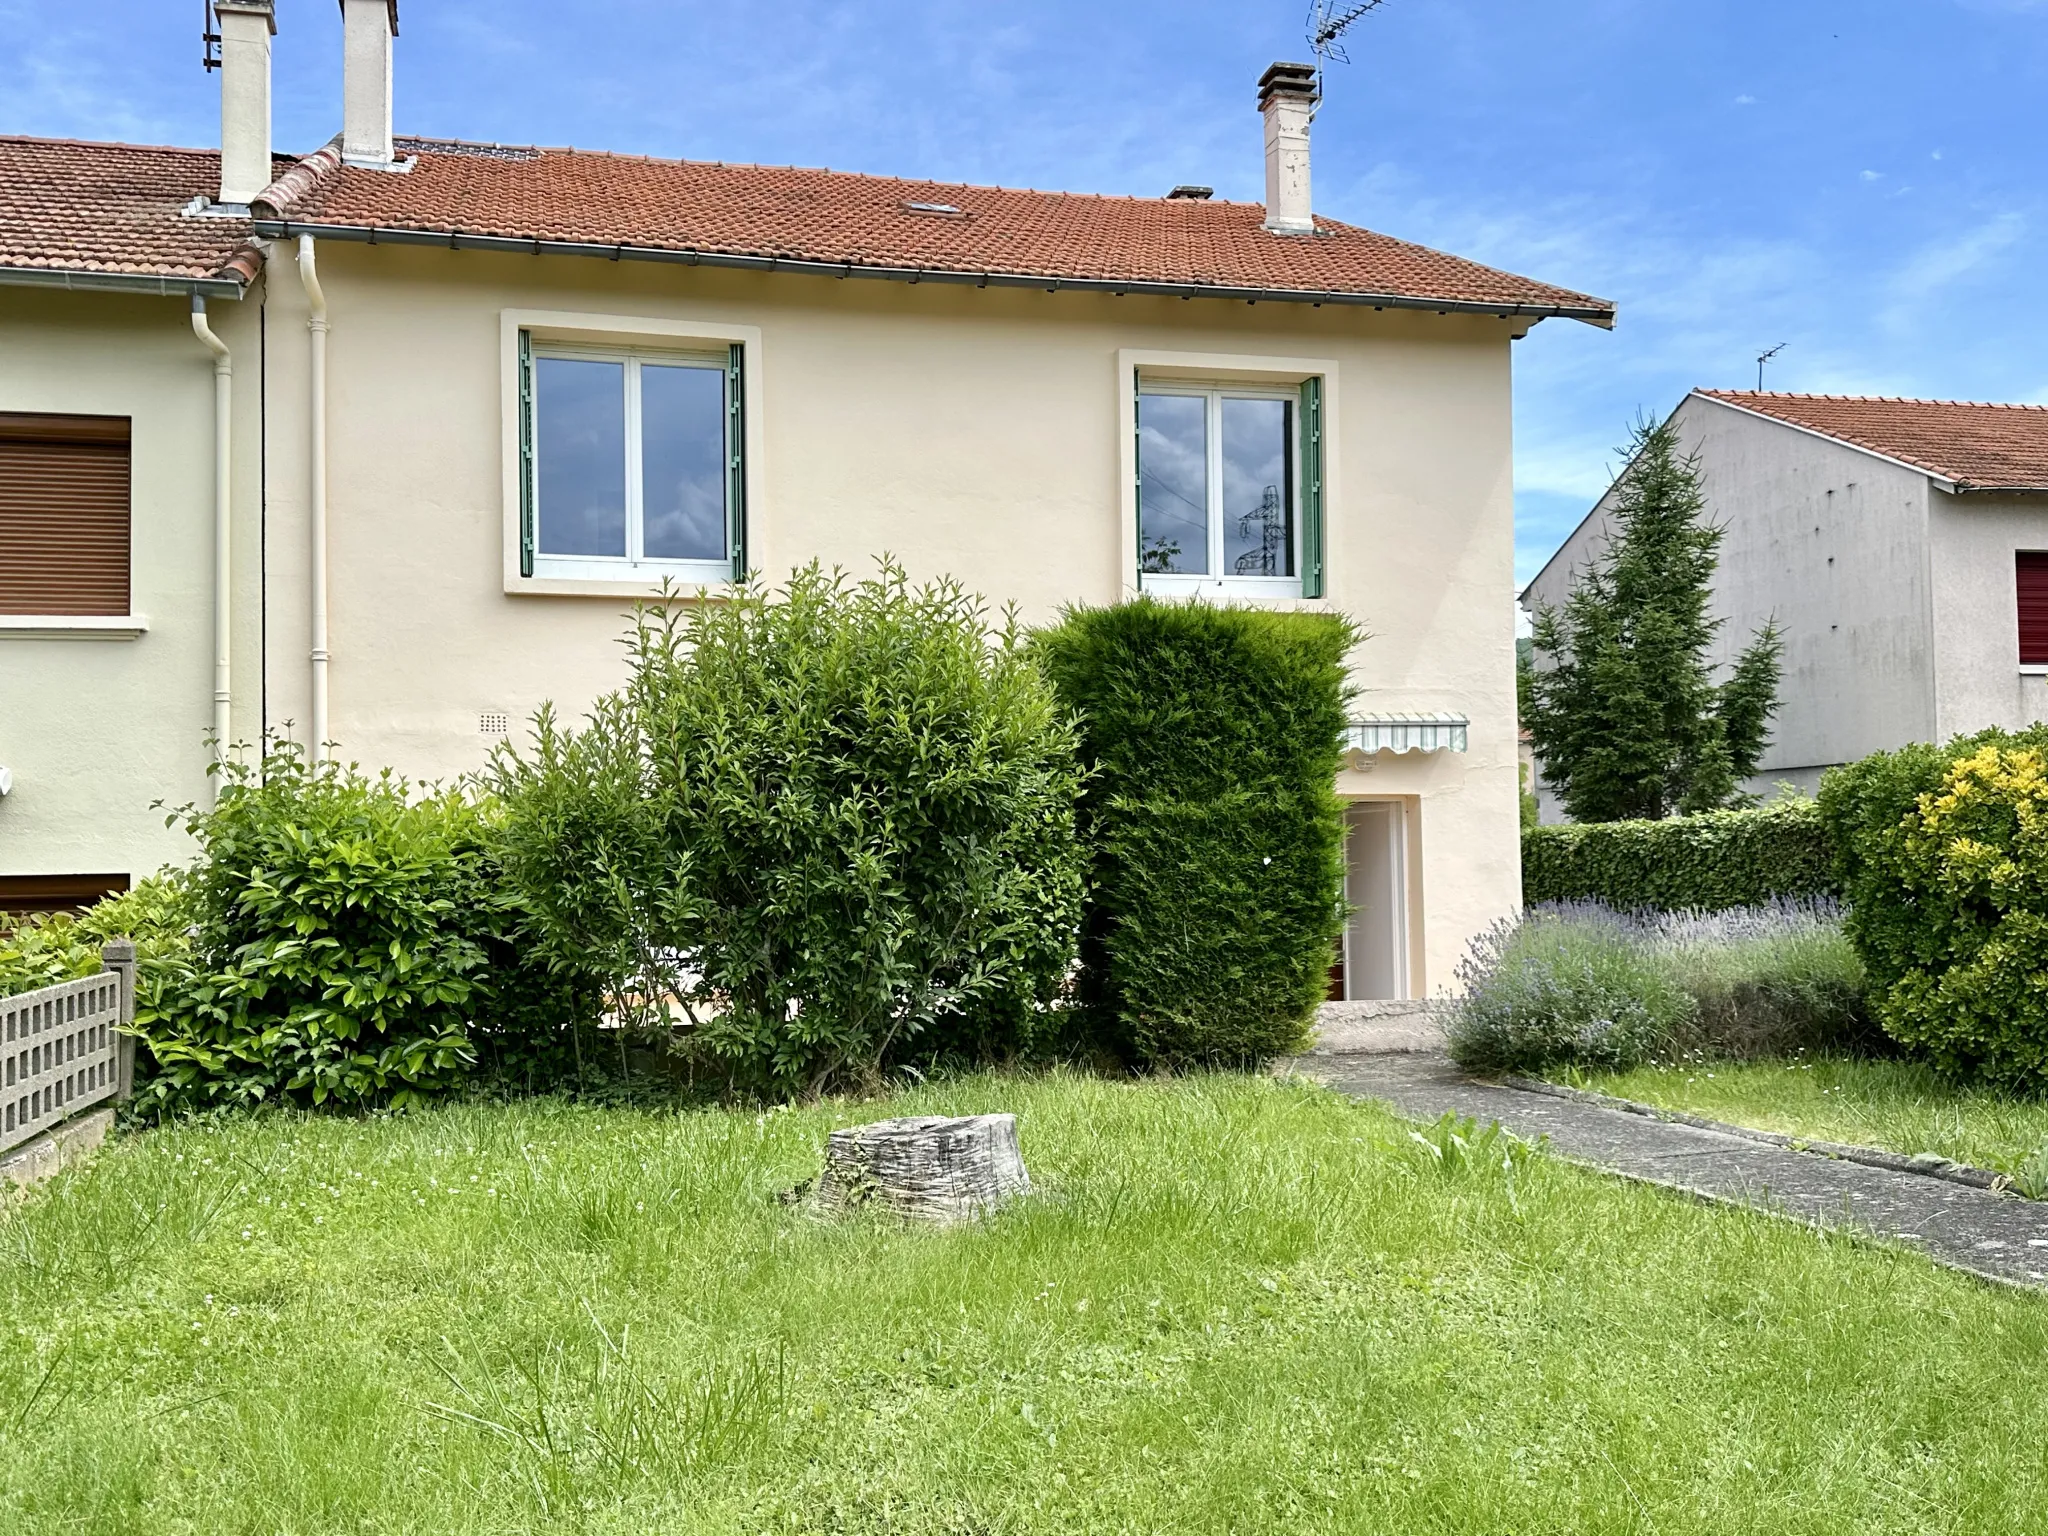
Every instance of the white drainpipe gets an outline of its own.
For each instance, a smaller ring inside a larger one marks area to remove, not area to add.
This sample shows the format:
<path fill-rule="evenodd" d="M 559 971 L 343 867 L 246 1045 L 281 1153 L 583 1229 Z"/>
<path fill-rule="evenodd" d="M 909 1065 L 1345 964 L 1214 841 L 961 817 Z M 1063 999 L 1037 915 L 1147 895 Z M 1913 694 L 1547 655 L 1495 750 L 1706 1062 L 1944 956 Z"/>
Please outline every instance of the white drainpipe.
<path fill-rule="evenodd" d="M 326 760 L 329 740 L 328 671 L 327 532 L 326 349 L 329 327 L 326 302 L 317 272 L 314 238 L 301 234 L 298 246 L 298 270 L 309 301 L 310 378 L 309 499 L 310 545 L 309 579 L 311 624 L 311 716 L 310 751 L 313 762 Z"/>
<path fill-rule="evenodd" d="M 225 760 L 231 739 L 231 538 L 232 534 L 231 463 L 232 363 L 229 347 L 209 328 L 205 299 L 195 292 L 192 299 L 192 325 L 195 335 L 214 355 L 215 381 L 214 650 L 213 730 L 216 760 Z M 214 792 L 217 796 L 220 782 L 214 775 Z"/>

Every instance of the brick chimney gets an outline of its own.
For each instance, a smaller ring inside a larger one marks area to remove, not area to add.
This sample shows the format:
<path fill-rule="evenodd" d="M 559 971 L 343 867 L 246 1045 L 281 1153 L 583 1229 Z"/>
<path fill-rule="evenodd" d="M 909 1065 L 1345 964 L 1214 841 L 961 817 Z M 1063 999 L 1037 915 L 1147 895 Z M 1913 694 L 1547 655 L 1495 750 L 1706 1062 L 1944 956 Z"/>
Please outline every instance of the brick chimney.
<path fill-rule="evenodd" d="M 1319 97 L 1315 67 L 1307 64 L 1276 62 L 1266 70 L 1259 80 L 1259 104 L 1264 120 L 1266 189 L 1264 229 L 1275 234 L 1312 234 L 1315 228 L 1311 208 L 1309 141 L 1310 120 Z"/>
<path fill-rule="evenodd" d="M 271 150 L 271 40 L 276 30 L 273 0 L 213 0 L 220 40 L 221 98 L 221 178 L 218 202 L 245 206 L 272 181 Z"/>
<path fill-rule="evenodd" d="M 340 0 L 344 23 L 344 111 L 342 156 L 349 164 L 389 166 L 394 160 L 392 125 L 392 43 L 398 32 L 398 0 Z"/>

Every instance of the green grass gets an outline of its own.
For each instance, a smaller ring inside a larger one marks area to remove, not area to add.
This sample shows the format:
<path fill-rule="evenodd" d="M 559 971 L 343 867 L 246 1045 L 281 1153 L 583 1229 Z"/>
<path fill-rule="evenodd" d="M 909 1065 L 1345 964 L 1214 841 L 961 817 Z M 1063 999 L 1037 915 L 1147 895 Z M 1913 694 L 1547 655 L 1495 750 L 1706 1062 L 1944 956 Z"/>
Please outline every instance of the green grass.
<path fill-rule="evenodd" d="M 2048 1529 L 2048 1302 L 1937 1270 L 1919 1258 L 1610 1181 L 1548 1160 L 1438 1172 L 1392 1116 L 1304 1085 L 1238 1076 L 1125 1085 L 1058 1076 L 949 1081 L 887 1101 L 768 1113 L 467 1105 L 393 1119 L 274 1117 L 132 1136 L 0 1218 L 0 1529 L 27 1533 L 580 1532 L 1956 1532 Z M 816 1168 L 827 1129 L 888 1112 L 1016 1109 L 1038 1194 L 978 1228 L 934 1234 L 867 1220 L 822 1226 L 774 1198 Z"/>
<path fill-rule="evenodd" d="M 1650 1066 L 1624 1073 L 1585 1073 L 1570 1079 L 1583 1087 L 1752 1127 L 1915 1154 L 1929 1152 L 1985 1168 L 2012 1173 L 2048 1141 L 2048 1100 L 2020 1098 L 1992 1089 L 1954 1085 L 1918 1062 L 1818 1056 L 1748 1063 L 1698 1062 Z"/>

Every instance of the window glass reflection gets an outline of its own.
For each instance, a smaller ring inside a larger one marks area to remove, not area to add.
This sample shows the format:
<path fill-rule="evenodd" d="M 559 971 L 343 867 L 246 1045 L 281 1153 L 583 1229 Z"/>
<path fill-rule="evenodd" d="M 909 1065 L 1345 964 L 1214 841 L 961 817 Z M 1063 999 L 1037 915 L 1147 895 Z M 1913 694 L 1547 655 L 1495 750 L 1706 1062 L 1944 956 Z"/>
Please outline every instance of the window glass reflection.
<path fill-rule="evenodd" d="M 625 556 L 626 526 L 624 363 L 542 357 L 536 360 L 535 397 L 539 550 L 553 555 Z"/>
<path fill-rule="evenodd" d="M 1207 401 L 1202 397 L 1144 394 L 1139 398 L 1139 507 L 1140 571 L 1151 574 L 1206 574 L 1208 570 L 1208 518 Z"/>
<path fill-rule="evenodd" d="M 1223 572 L 1231 576 L 1282 577 L 1294 575 L 1293 552 L 1291 463 L 1292 405 L 1286 401 L 1223 398 L 1221 408 Z"/>
<path fill-rule="evenodd" d="M 728 555 L 727 540 L 724 371 L 720 368 L 643 364 L 640 370 L 643 495 L 643 546 L 645 558 L 718 560 Z"/>

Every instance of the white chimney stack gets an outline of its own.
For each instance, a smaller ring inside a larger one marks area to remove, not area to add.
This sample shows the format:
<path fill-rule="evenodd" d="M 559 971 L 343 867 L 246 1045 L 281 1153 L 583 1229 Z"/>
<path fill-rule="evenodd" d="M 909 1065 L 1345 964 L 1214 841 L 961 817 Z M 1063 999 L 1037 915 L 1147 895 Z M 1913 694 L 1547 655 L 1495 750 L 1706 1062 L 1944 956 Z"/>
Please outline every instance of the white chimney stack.
<path fill-rule="evenodd" d="M 1275 234 L 1313 234 L 1315 228 L 1311 208 L 1309 140 L 1310 121 L 1319 96 L 1314 65 L 1276 62 L 1266 70 L 1259 81 L 1259 103 L 1264 119 L 1266 189 L 1264 229 Z"/>
<path fill-rule="evenodd" d="M 342 153 L 345 163 L 388 167 L 394 160 L 392 121 L 392 43 L 398 31 L 398 0 L 341 0 L 344 25 L 344 111 Z"/>
<path fill-rule="evenodd" d="M 273 0 L 213 0 L 220 41 L 222 148 L 219 202 L 244 206 L 273 181 L 271 150 L 271 40 L 276 31 Z"/>

